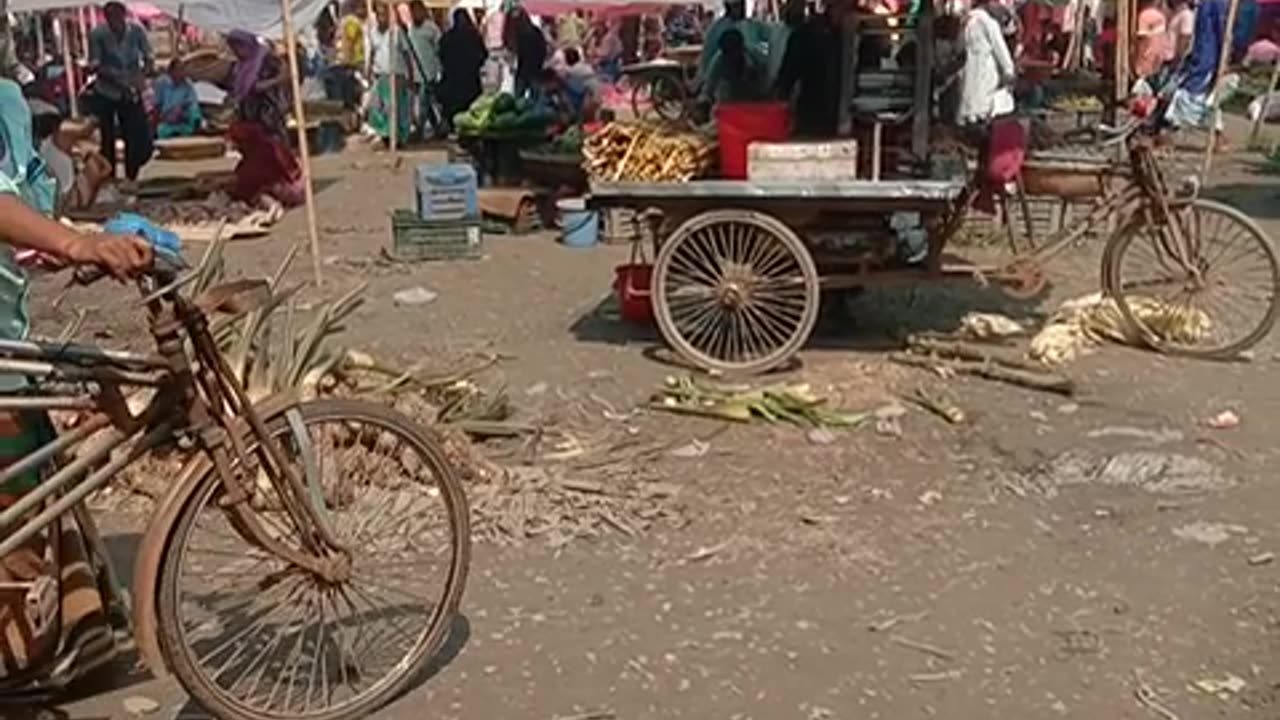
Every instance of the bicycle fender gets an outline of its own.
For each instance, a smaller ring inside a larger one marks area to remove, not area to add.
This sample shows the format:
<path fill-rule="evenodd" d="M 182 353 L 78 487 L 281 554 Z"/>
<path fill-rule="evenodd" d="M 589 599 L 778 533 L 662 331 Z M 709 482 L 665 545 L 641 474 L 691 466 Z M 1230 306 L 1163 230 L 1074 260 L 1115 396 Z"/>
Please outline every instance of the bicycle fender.
<path fill-rule="evenodd" d="M 198 451 L 184 466 L 158 505 L 143 537 L 135 563 L 132 590 L 133 634 L 139 656 L 149 671 L 157 678 L 166 678 L 169 672 L 159 647 L 156 612 L 156 602 L 160 569 L 173 527 L 180 513 L 197 488 L 198 481 L 213 469 L 212 462 L 206 454 Z M 296 393 L 287 392 L 270 396 L 253 405 L 259 417 L 265 419 L 280 414 L 299 401 Z M 244 434 L 250 431 L 248 423 L 242 419 L 237 419 L 233 432 Z"/>

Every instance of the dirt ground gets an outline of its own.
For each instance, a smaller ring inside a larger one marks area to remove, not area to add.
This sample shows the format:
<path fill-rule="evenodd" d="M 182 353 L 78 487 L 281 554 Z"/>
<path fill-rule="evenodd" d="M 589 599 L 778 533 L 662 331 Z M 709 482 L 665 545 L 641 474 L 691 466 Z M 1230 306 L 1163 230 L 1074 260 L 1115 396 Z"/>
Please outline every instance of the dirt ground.
<path fill-rule="evenodd" d="M 552 548 L 536 540 L 515 546 L 477 545 L 461 621 L 436 674 L 377 717 L 459 719 L 822 718 L 1272 718 L 1280 716 L 1280 561 L 1280 527 L 1267 520 L 1280 506 L 1273 428 L 1280 417 L 1280 349 L 1271 338 L 1248 363 L 1208 365 L 1110 346 L 1076 362 L 1068 370 L 1085 392 L 1076 401 L 967 378 L 944 382 L 971 421 L 955 427 L 914 408 L 901 419 L 901 438 L 861 427 L 820 445 L 793 428 L 720 425 L 709 421 L 623 412 L 641 402 L 671 373 L 653 333 L 624 326 L 599 309 L 626 248 L 565 249 L 548 232 L 526 237 L 489 236 L 483 261 L 382 268 L 355 267 L 387 243 L 387 211 L 411 205 L 410 168 L 437 155 L 408 153 L 398 169 L 362 148 L 316 161 L 328 297 L 367 281 L 367 298 L 341 342 L 402 364 L 440 370 L 476 351 L 505 355 L 487 381 L 505 383 L 521 418 L 552 424 L 569 420 L 580 443 L 618 432 L 676 449 L 705 438 L 706 453 L 663 451 L 634 460 L 649 476 L 679 486 L 676 512 L 635 536 L 613 533 Z M 949 329 L 968 310 L 1001 310 L 1036 318 L 1064 298 L 1096 289 L 1096 245 L 1056 264 L 1051 298 L 1023 308 L 990 293 L 932 287 L 865 293 L 822 329 L 793 373 L 853 409 L 872 409 L 937 378 L 887 363 L 884 349 L 906 328 Z M 141 694 L 161 702 L 155 717 L 200 717 L 174 685 L 130 673 L 127 663 L 62 707 L 69 718 L 125 718 L 124 699 Z M 131 296 L 118 291 L 74 291 L 61 309 L 42 308 L 41 329 L 53 333 L 80 307 L 90 310 L 83 333 L 120 346 L 138 338 Z M 1280 185 L 1234 162 L 1214 192 L 1247 210 L 1280 238 Z M 306 236 L 303 213 L 295 211 L 266 239 L 236 242 L 227 253 L 235 271 L 261 275 Z M 1129 472 L 1090 472 L 1106 459 L 1158 469 L 1200 491 L 1179 493 Z M 429 305 L 397 307 L 391 295 L 417 285 L 439 294 Z M 137 531 L 124 516 L 107 521 L 124 556 Z M 1210 430 L 1205 420 L 1229 408 L 1243 419 L 1234 430 Z M 1216 696 L 1202 681 L 1230 681 Z M 310 272 L 305 257 L 293 274 Z"/>

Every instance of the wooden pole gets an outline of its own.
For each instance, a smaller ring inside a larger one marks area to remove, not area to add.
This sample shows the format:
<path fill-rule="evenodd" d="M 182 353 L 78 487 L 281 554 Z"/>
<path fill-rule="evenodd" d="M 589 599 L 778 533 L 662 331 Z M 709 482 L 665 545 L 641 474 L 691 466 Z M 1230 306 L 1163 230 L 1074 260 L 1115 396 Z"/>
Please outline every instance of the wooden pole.
<path fill-rule="evenodd" d="M 304 183 L 305 206 L 315 280 L 318 287 L 322 285 L 322 263 L 315 207 L 315 202 L 307 137 L 307 128 L 297 52 L 297 40 L 293 26 L 290 0 L 281 0 L 283 30 L 289 66 L 301 168 Z"/>
<path fill-rule="evenodd" d="M 1117 0 L 1116 25 L 1116 42 L 1114 50 L 1114 67 L 1113 112 L 1118 110 L 1128 97 L 1132 81 L 1130 75 L 1130 46 L 1133 30 L 1132 13 L 1134 0 Z"/>
<path fill-rule="evenodd" d="M 80 39 L 81 43 L 82 57 L 88 64 L 90 52 L 89 36 L 91 29 L 91 20 L 92 10 L 89 6 L 84 8 L 77 9 L 76 13 L 78 22 Z"/>
<path fill-rule="evenodd" d="M 1231 57 L 1233 32 L 1239 4 L 1239 0 L 1230 0 L 1222 46 L 1214 80 L 1209 131 L 1207 137 L 1201 176 L 1201 182 L 1204 186 L 1208 184 L 1217 137 L 1217 122 L 1220 117 L 1221 93 L 1225 76 Z"/>
<path fill-rule="evenodd" d="M 76 70 L 72 47 L 72 39 L 70 35 L 70 24 L 65 22 L 63 17 L 57 17 L 55 21 L 56 33 L 59 37 L 61 48 L 65 79 L 72 118 L 79 118 L 78 92 L 76 77 Z"/>
<path fill-rule="evenodd" d="M 388 0 L 388 12 L 390 16 L 389 39 L 389 83 L 390 97 L 389 104 L 390 140 L 389 144 L 393 159 L 398 150 L 398 77 L 397 68 L 403 60 L 399 52 L 399 30 L 400 20 L 395 0 Z"/>
<path fill-rule="evenodd" d="M 43 14 L 35 11 L 32 15 L 35 23 L 35 30 L 37 50 L 37 56 L 36 69 L 44 65 L 47 59 L 47 52 L 43 26 Z"/>
<path fill-rule="evenodd" d="M 366 78 L 372 78 L 373 61 L 371 42 L 371 28 L 376 27 L 375 10 L 375 0 L 365 0 L 366 10 L 366 18 L 362 34 L 364 49 L 364 70 Z"/>
<path fill-rule="evenodd" d="M 1259 114 L 1253 121 L 1248 142 L 1248 147 L 1254 147 L 1269 110 L 1271 95 L 1276 91 L 1277 85 L 1280 81 L 1280 58 L 1277 58 L 1272 71 L 1267 91 L 1263 96 Z"/>
<path fill-rule="evenodd" d="M 183 54 L 183 43 L 185 36 L 185 3 L 179 5 L 177 16 L 175 20 L 174 32 L 173 51 L 175 58 L 181 58 Z"/>

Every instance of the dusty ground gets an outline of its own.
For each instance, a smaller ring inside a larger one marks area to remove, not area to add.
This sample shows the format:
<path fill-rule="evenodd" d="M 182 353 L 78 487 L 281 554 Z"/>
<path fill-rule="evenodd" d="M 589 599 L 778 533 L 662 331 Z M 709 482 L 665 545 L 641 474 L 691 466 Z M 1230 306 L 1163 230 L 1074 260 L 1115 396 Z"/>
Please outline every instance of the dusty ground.
<path fill-rule="evenodd" d="M 1086 395 L 1074 402 L 972 379 L 946 383 L 973 422 L 956 428 L 918 410 L 905 415 L 901 439 L 860 428 L 819 446 L 792 428 L 735 427 L 719 433 L 715 422 L 647 416 L 607 421 L 599 399 L 621 410 L 642 401 L 671 369 L 652 353 L 655 336 L 621 326 L 597 311 L 624 248 L 570 251 L 543 236 L 489 238 L 486 260 L 367 273 L 328 263 L 326 295 L 367 280 L 369 303 L 353 318 L 345 342 L 400 362 L 441 368 L 475 350 L 510 355 L 496 370 L 526 418 L 593 417 L 595 433 L 627 432 L 675 446 L 709 435 L 709 452 L 698 458 L 659 453 L 643 460 L 652 473 L 680 486 L 680 516 L 632 539 L 617 534 L 552 550 L 536 542 L 509 548 L 479 545 L 463 610 L 466 618 L 439 673 L 378 717 L 499 718 L 907 718 L 944 717 L 1273 718 L 1280 714 L 1279 597 L 1280 530 L 1269 518 L 1280 505 L 1272 430 L 1280 414 L 1280 357 L 1270 341 L 1247 364 L 1219 365 L 1165 359 L 1140 351 L 1108 347 L 1070 367 Z M 1010 308 L 994 295 L 923 288 L 858 298 L 851 322 L 829 328 L 806 350 L 798 376 L 829 390 L 851 408 L 870 408 L 934 378 L 888 364 L 877 348 L 901 326 L 948 328 L 968 309 Z M 410 157 L 395 171 L 360 150 L 318 161 L 320 216 L 326 257 L 372 258 L 386 241 L 386 212 L 410 204 Z M 1212 465 L 1192 475 L 1212 488 L 1192 495 L 1162 495 L 1157 488 L 1028 480 L 1026 471 L 1069 450 L 1106 456 L 1139 452 L 1180 455 Z M 143 694 L 161 701 L 160 717 L 199 717 L 170 683 L 133 678 L 124 669 L 64 709 L 71 718 L 126 717 L 122 699 Z M 236 243 L 229 253 L 235 269 L 260 274 L 306 235 L 302 213 L 293 213 L 269 239 Z M 1277 186 L 1238 165 L 1227 173 L 1228 195 L 1280 237 Z M 104 306 L 97 296 L 72 294 L 71 305 L 93 306 L 86 332 L 115 327 L 112 343 L 127 344 L 135 329 L 122 291 Z M 1058 265 L 1053 298 L 1022 313 L 1043 312 L 1061 298 L 1095 289 L 1094 247 Z M 419 284 L 440 294 L 427 306 L 395 307 L 391 294 Z M 1234 676 L 1245 682 L 1239 689 L 1213 697 L 1192 684 Z M 1233 430 L 1208 430 L 1204 420 L 1228 408 L 1244 418 Z M 54 331 L 69 314 L 45 310 L 44 328 Z M 127 555 L 130 534 L 115 539 Z"/>

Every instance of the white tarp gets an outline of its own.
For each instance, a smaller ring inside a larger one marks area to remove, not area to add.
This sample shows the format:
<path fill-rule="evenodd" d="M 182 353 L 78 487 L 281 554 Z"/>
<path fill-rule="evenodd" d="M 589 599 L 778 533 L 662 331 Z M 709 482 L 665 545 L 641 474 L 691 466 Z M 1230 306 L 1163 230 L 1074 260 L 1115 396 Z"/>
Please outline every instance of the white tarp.
<path fill-rule="evenodd" d="M 243 29 L 275 40 L 283 37 L 281 6 L 278 0 L 150 0 L 147 3 L 176 18 L 181 7 L 184 20 L 204 30 L 224 33 L 234 29 Z M 292 17 L 295 30 L 300 33 L 313 24 L 328 4 L 329 0 L 291 0 Z M 84 7 L 87 3 L 82 0 L 7 0 L 8 12 L 15 13 Z"/>

